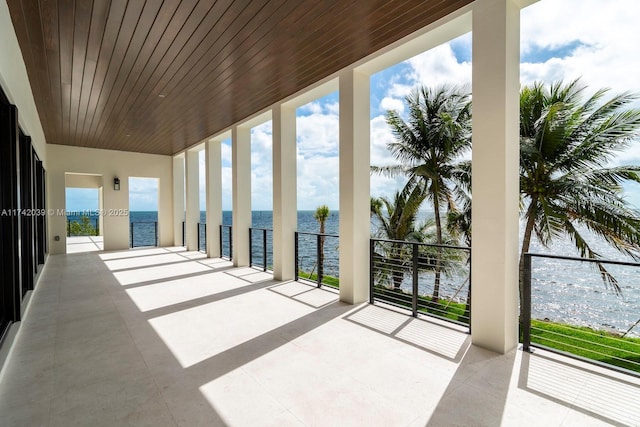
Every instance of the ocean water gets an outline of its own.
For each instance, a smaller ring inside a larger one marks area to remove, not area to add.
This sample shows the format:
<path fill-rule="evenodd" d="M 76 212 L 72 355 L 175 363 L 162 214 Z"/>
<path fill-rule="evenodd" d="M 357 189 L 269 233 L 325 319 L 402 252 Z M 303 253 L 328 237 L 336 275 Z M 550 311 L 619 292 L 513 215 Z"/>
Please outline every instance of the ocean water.
<path fill-rule="evenodd" d="M 594 264 L 543 258 L 532 258 L 532 313 L 534 318 L 543 319 L 624 332 L 640 319 L 640 267 L 606 266 L 620 284 L 621 294 L 617 294 L 612 288 L 605 285 L 599 272 Z M 133 228 L 134 246 L 152 246 L 156 244 L 155 224 L 158 212 L 130 212 L 130 218 Z M 299 269 L 306 271 L 316 271 L 316 236 L 299 235 Z M 325 241 L 325 275 L 338 276 L 338 238 L 327 237 Z M 571 241 L 558 239 L 551 248 L 544 248 L 534 240 L 529 252 L 569 256 L 577 256 Z M 593 236 L 587 231 L 583 233 L 589 237 L 592 247 L 605 259 L 632 261 Z M 319 224 L 313 217 L 314 211 L 298 211 L 298 232 L 319 232 Z M 263 231 L 255 230 L 252 236 L 252 261 L 254 265 L 263 265 Z M 253 211 L 252 216 L 252 227 L 272 229 L 272 211 Z M 465 280 L 468 272 L 443 277 L 443 290 L 455 290 Z M 332 211 L 326 223 L 326 234 L 338 234 L 339 214 Z M 272 266 L 272 232 L 267 231 L 267 266 Z M 431 294 L 432 281 L 428 278 L 420 281 L 420 293 Z M 223 211 L 223 224 L 232 225 L 231 211 Z M 224 232 L 223 253 L 229 254 L 228 238 Z M 200 237 L 201 249 L 205 247 L 205 233 L 202 227 Z M 628 334 L 640 337 L 640 324 Z M 403 287 L 410 288 L 410 276 L 404 282 Z M 201 212 L 201 223 L 205 223 L 205 212 Z M 92 224 L 96 218 L 90 217 Z M 70 220 L 78 220 L 70 216 Z M 457 297 L 464 298 L 464 294 Z"/>

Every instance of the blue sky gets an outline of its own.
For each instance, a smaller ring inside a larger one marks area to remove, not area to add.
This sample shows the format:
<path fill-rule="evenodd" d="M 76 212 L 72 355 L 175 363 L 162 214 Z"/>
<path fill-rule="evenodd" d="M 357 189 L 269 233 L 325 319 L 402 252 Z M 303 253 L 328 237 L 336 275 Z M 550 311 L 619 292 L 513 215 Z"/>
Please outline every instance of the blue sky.
<path fill-rule="evenodd" d="M 640 26 L 636 23 L 640 12 L 640 2 L 635 0 L 542 0 L 521 12 L 521 83 L 525 84 L 537 81 L 571 80 L 579 77 L 594 91 L 599 88 L 608 87 L 615 93 L 626 91 L 640 92 L 640 43 Z M 432 86 L 443 83 L 471 84 L 471 35 L 470 33 L 371 76 L 371 163 L 377 165 L 394 163 L 385 147 L 392 137 L 383 117 L 388 109 L 404 110 L 403 99 L 414 87 L 423 84 Z M 326 203 L 333 211 L 338 209 L 338 94 L 334 93 L 297 109 L 298 159 L 298 208 L 305 211 Z M 256 210 L 268 210 L 272 209 L 271 122 L 252 129 L 252 207 Z M 136 192 L 131 199 L 131 210 L 152 210 L 157 204 L 157 187 L 149 187 L 149 182 L 136 183 Z M 231 155 L 230 142 L 223 143 L 223 209 L 231 210 Z M 371 177 L 371 195 L 376 196 L 389 196 L 402 185 L 402 180 L 376 176 Z M 640 164 L 640 141 L 612 161 L 616 164 Z M 640 207 L 640 187 L 626 186 L 628 200 Z M 68 208 L 77 209 L 86 195 L 72 193 L 68 197 Z M 204 158 L 201 156 L 201 208 L 204 208 Z"/>

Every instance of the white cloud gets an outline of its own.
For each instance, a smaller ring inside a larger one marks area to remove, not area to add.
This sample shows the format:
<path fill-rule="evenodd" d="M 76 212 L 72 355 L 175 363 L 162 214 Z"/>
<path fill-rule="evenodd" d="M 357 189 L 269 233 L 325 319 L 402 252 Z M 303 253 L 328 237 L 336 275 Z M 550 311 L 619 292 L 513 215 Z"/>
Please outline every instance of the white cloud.
<path fill-rule="evenodd" d="M 333 103 L 329 103 L 325 105 L 325 109 L 327 112 L 328 113 L 332 115 L 338 115 L 339 113 L 339 102 L 335 102 Z"/>
<path fill-rule="evenodd" d="M 144 178 L 130 177 L 128 181 L 129 193 L 130 211 L 154 211 L 158 209 L 158 192 L 159 184 L 157 178 Z"/>
<path fill-rule="evenodd" d="M 326 157 L 313 155 L 303 156 L 298 153 L 297 160 L 297 187 L 298 209 L 303 210 L 312 210 L 319 206 L 324 204 L 328 205 L 331 210 L 338 210 L 339 202 L 339 161 L 338 156 L 334 156 Z"/>
<path fill-rule="evenodd" d="M 297 117 L 297 200 L 298 209 L 305 210 L 311 210 L 326 203 L 331 210 L 337 210 L 339 205 L 339 159 L 338 155 L 339 123 L 339 104 L 329 100 L 323 104 L 324 108 L 316 109 L 314 113 L 310 115 Z"/>
<path fill-rule="evenodd" d="M 578 78 L 587 86 L 586 95 L 602 88 L 610 88 L 609 96 L 626 91 L 640 93 L 640 81 L 637 77 L 640 73 L 640 28 L 637 18 L 640 14 L 640 2 L 633 0 L 609 0 L 605 2 L 598 0 L 543 0 L 521 11 L 521 49 L 523 53 L 535 57 L 536 50 L 555 49 L 575 45 L 575 49 L 557 57 L 546 58 L 521 64 L 521 83 L 527 84 L 533 81 L 551 82 L 561 80 L 566 82 Z M 618 155 L 611 163 L 615 164 L 640 164 L 640 141 L 636 141 L 626 150 Z M 637 185 L 627 189 L 637 194 L 638 190 Z M 640 197 L 632 194 L 630 200 L 639 201 Z M 635 102 L 633 107 L 640 108 L 640 102 Z"/>
<path fill-rule="evenodd" d="M 432 87 L 444 84 L 469 84 L 471 81 L 471 62 L 458 62 L 450 43 L 446 43 L 414 57 L 407 61 L 411 66 L 413 71 L 412 76 L 414 85 L 426 85 Z"/>
<path fill-rule="evenodd" d="M 385 110 L 394 110 L 401 114 L 404 110 L 405 105 L 403 100 L 401 99 L 390 97 L 386 96 L 388 97 L 384 97 L 380 103 L 380 107 Z"/>
<path fill-rule="evenodd" d="M 252 206 L 252 210 L 272 210 L 273 205 L 272 154 L 272 121 L 267 122 L 252 129 L 251 148 L 252 182 L 251 180 Z"/>
<path fill-rule="evenodd" d="M 331 156 L 337 154 L 338 146 L 339 118 L 337 113 L 315 113 L 308 116 L 301 116 L 297 117 L 297 138 L 298 150 L 302 155 L 307 156 L 311 153 L 318 155 Z"/>
<path fill-rule="evenodd" d="M 532 53 L 536 48 L 556 49 L 579 41 L 581 45 L 568 56 L 561 58 L 554 58 L 535 64 L 526 63 L 522 65 L 521 80 L 526 83 L 535 80 L 551 81 L 561 79 L 568 80 L 580 77 L 593 88 L 611 87 L 616 93 L 627 90 L 639 91 L 640 81 L 636 78 L 640 72 L 640 27 L 637 22 L 640 11 L 640 2 L 633 0 L 543 0 L 521 11 L 521 49 L 524 54 Z"/>
<path fill-rule="evenodd" d="M 312 101 L 298 108 L 299 111 L 303 113 L 317 114 L 321 114 L 323 110 L 323 108 L 320 102 L 318 101 Z"/>

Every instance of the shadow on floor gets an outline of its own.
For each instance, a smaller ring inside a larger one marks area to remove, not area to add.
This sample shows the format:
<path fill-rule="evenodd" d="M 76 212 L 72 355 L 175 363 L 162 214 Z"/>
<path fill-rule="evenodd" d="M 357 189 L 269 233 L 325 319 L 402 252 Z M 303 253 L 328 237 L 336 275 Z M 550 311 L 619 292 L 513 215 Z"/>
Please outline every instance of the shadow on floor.
<path fill-rule="evenodd" d="M 445 392 L 435 408 L 427 425 L 435 427 L 445 426 L 501 426 L 516 355 L 516 350 L 502 355 L 471 345 L 461 361 Z"/>
<path fill-rule="evenodd" d="M 612 371 L 608 372 L 603 368 L 587 365 L 581 366 L 576 362 L 569 363 L 550 353 L 536 349 L 534 353 L 523 352 L 518 385 L 521 389 L 608 423 L 628 425 L 640 425 L 640 389 L 636 383 L 626 380 L 620 375 Z"/>
<path fill-rule="evenodd" d="M 460 330 L 441 323 L 437 324 L 421 318 L 414 318 L 398 311 L 377 305 L 367 304 L 345 317 L 346 320 L 368 329 L 454 362 L 459 362 L 470 344 L 470 336 Z"/>

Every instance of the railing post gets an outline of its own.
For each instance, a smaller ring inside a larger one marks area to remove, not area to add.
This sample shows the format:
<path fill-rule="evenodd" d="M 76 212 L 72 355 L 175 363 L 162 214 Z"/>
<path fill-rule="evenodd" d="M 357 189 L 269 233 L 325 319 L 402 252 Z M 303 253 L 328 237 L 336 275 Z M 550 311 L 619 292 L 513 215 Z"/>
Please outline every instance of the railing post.
<path fill-rule="evenodd" d="M 154 229 L 155 245 L 156 247 L 159 246 L 158 237 L 158 222 L 156 221 L 154 221 Z"/>
<path fill-rule="evenodd" d="M 233 241 L 232 226 L 230 226 L 228 227 L 229 233 L 229 256 L 230 260 L 233 259 Z"/>
<path fill-rule="evenodd" d="M 321 248 L 321 237 L 322 237 L 319 233 L 317 236 L 317 249 L 317 263 L 318 267 L 317 272 L 317 287 L 321 287 L 323 271 L 322 249 Z"/>
<path fill-rule="evenodd" d="M 370 248 L 369 252 L 370 264 L 369 273 L 370 289 L 370 293 L 369 300 L 370 304 L 374 304 L 374 269 L 375 241 L 372 239 L 370 239 Z"/>
<path fill-rule="evenodd" d="M 531 330 L 531 255 L 525 252 L 524 257 L 523 288 L 523 293 L 522 297 L 520 318 L 523 338 L 523 351 L 529 352 L 531 340 L 530 334 Z"/>
<path fill-rule="evenodd" d="M 134 248 L 134 224 L 132 221 L 130 224 L 131 243 L 131 248 Z"/>
<path fill-rule="evenodd" d="M 412 315 L 417 318 L 418 310 L 418 261 L 419 261 L 418 257 L 419 255 L 418 246 L 416 243 L 412 243 L 412 271 L 413 275 L 412 280 Z"/>
<path fill-rule="evenodd" d="M 252 238 L 252 229 L 250 226 L 249 231 L 249 265 L 250 267 L 253 266 L 253 257 Z"/>
<path fill-rule="evenodd" d="M 206 227 L 206 223 L 203 224 L 204 236 L 204 248 L 205 254 L 207 251 L 207 236 Z"/>
<path fill-rule="evenodd" d="M 182 224 L 182 246 L 186 246 L 185 237 L 185 227 L 186 229 L 185 221 L 183 221 Z"/>
<path fill-rule="evenodd" d="M 294 234 L 294 240 L 295 238 L 294 245 L 295 266 L 295 281 L 299 281 L 299 244 L 298 239 L 299 241 L 299 235 L 297 231 Z"/>
<path fill-rule="evenodd" d="M 263 271 L 266 272 L 267 270 L 267 228 L 263 229 Z"/>

